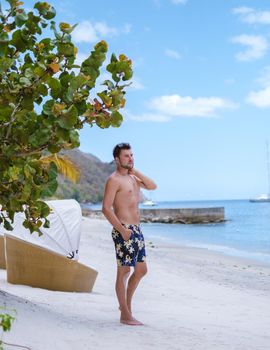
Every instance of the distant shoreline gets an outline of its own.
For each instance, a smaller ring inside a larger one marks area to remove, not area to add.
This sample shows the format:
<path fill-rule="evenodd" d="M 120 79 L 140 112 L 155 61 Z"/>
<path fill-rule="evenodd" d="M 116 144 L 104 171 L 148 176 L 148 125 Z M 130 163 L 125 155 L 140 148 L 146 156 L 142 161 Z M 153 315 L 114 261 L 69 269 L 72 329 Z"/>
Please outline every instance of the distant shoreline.
<path fill-rule="evenodd" d="M 179 224 L 201 224 L 218 223 L 225 222 L 224 211 L 224 207 L 214 208 L 187 208 L 183 209 L 179 208 L 167 208 L 163 209 L 157 208 L 140 209 L 140 221 L 146 223 L 164 223 L 168 224 L 172 223 Z M 89 208 L 82 208 L 82 212 L 84 216 L 94 218 L 98 218 L 105 219 L 103 214 L 101 210 L 99 209 L 94 210 Z"/>

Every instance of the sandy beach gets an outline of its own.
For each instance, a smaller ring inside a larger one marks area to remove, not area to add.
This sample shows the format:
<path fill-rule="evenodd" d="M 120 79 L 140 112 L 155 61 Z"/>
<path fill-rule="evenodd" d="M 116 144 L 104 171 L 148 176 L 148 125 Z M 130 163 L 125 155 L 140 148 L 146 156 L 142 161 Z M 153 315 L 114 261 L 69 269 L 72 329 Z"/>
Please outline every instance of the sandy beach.
<path fill-rule="evenodd" d="M 126 326 L 119 323 L 118 305 L 114 289 L 116 266 L 113 244 L 111 238 L 111 227 L 105 220 L 84 218 L 80 249 L 80 262 L 98 269 L 99 274 L 92 293 L 72 293 L 56 292 L 19 285 L 13 285 L 6 282 L 6 270 L 0 270 L 0 304 L 17 310 L 17 316 L 10 332 L 4 335 L 3 341 L 23 345 L 35 350 L 61 350 L 116 349 L 123 348 L 127 349 L 214 350 L 270 350 L 270 267 L 250 260 L 230 257 L 204 249 L 173 246 L 157 240 L 151 242 L 146 236 L 147 259 L 149 271 L 147 275 L 142 281 L 134 297 L 133 312 L 135 317 L 144 323 L 144 326 Z"/>

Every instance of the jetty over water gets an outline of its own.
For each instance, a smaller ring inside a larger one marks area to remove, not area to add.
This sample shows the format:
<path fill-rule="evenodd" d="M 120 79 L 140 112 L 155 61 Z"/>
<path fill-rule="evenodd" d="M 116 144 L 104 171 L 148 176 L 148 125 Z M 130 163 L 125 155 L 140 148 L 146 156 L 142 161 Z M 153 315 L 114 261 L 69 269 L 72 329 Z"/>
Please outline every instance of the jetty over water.
<path fill-rule="evenodd" d="M 168 208 L 160 208 L 140 209 L 141 217 L 141 222 L 164 223 L 196 224 L 220 223 L 225 221 L 225 214 L 224 207 L 212 207 L 208 208 L 174 208 L 176 209 Z M 94 210 L 83 208 L 83 215 L 91 217 L 104 218 L 101 210 Z"/>
<path fill-rule="evenodd" d="M 152 208 L 150 209 L 141 209 L 141 222 L 146 222 L 169 223 L 193 224 L 210 223 L 217 223 L 225 221 L 224 207 L 216 207 L 212 208 L 183 208 L 171 209 L 173 208 L 165 209 Z"/>

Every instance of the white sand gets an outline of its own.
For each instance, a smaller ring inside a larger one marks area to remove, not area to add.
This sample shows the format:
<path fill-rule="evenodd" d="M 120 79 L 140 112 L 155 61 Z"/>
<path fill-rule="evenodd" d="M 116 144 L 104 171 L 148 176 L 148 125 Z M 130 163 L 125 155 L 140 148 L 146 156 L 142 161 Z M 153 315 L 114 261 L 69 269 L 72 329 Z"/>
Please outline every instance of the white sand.
<path fill-rule="evenodd" d="M 145 323 L 143 327 L 126 326 L 119 323 L 118 305 L 114 289 L 116 266 L 110 226 L 106 221 L 95 219 L 84 218 L 80 249 L 80 262 L 93 266 L 100 272 L 92 293 L 71 293 L 57 292 L 6 283 L 6 270 L 0 270 L 0 303 L 17 310 L 17 318 L 10 332 L 3 337 L 5 341 L 27 346 L 34 350 L 132 349 L 205 350 L 270 350 L 270 266 L 260 265 L 251 261 L 229 257 L 202 249 L 170 246 L 158 241 L 154 242 L 155 248 L 151 247 L 146 236 L 149 273 L 142 281 L 134 297 L 133 311 L 135 317 Z"/>

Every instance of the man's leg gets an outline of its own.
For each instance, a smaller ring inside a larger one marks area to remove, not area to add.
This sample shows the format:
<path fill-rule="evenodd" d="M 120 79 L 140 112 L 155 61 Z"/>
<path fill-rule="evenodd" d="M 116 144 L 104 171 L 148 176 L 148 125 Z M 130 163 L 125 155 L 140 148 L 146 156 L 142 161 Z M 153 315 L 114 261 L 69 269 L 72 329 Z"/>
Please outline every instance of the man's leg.
<path fill-rule="evenodd" d="M 116 292 L 118 299 L 120 307 L 121 314 L 120 318 L 120 322 L 125 324 L 128 325 L 142 325 L 142 323 L 133 318 L 129 310 L 128 310 L 126 298 L 126 284 L 130 271 L 130 267 L 126 266 L 122 266 L 124 267 L 118 267 L 117 269 L 116 288 Z"/>
<path fill-rule="evenodd" d="M 115 288 L 119 304 L 119 306 L 121 313 L 121 320 L 131 320 L 132 318 L 127 306 L 126 295 L 126 287 L 127 279 L 130 273 L 130 267 L 128 266 L 118 266 L 117 269 L 117 274 Z"/>
<path fill-rule="evenodd" d="M 128 309 L 131 314 L 132 314 L 131 307 L 131 303 L 133 295 L 139 283 L 142 278 L 147 272 L 147 266 L 146 262 L 137 262 L 133 273 L 130 277 L 128 281 L 127 294 L 126 300 Z"/>

